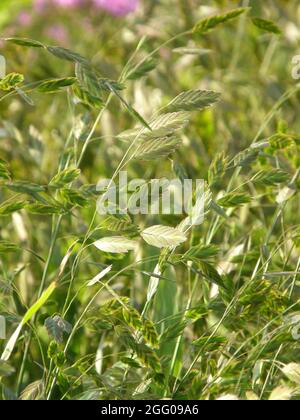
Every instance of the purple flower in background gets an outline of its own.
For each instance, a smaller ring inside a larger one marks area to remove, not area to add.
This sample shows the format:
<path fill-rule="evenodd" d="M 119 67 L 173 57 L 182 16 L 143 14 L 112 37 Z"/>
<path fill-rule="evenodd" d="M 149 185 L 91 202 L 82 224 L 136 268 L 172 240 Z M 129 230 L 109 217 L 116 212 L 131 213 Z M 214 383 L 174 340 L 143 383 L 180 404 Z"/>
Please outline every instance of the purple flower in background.
<path fill-rule="evenodd" d="M 124 16 L 135 11 L 137 9 L 139 2 L 139 0 L 94 0 L 94 4 L 99 7 L 107 11 L 116 16 Z"/>
<path fill-rule="evenodd" d="M 34 0 L 34 6 L 37 11 L 41 12 L 47 8 L 45 7 L 56 6 L 69 8 L 87 5 L 91 2 L 95 7 L 103 9 L 116 16 L 124 16 L 135 11 L 139 4 L 139 0 Z"/>
<path fill-rule="evenodd" d="M 53 3 L 59 6 L 66 7 L 75 7 L 81 5 L 82 1 L 83 0 L 53 0 Z"/>
<path fill-rule="evenodd" d="M 45 7 L 47 2 L 47 0 L 34 0 L 33 4 L 34 8 L 38 11 L 42 11 Z"/>
<path fill-rule="evenodd" d="M 18 16 L 17 20 L 20 25 L 23 26 L 29 26 L 32 22 L 32 16 L 29 12 L 25 11 L 21 11 Z"/>
<path fill-rule="evenodd" d="M 35 8 L 39 11 L 43 11 L 47 6 L 51 6 L 51 5 L 63 7 L 76 7 L 81 5 L 84 1 L 85 0 L 35 0 L 34 3 Z"/>
<path fill-rule="evenodd" d="M 57 24 L 58 25 L 53 25 L 46 28 L 45 33 L 47 36 L 55 41 L 59 42 L 61 44 L 66 44 L 68 40 L 68 34 L 66 30 L 63 25 Z"/>

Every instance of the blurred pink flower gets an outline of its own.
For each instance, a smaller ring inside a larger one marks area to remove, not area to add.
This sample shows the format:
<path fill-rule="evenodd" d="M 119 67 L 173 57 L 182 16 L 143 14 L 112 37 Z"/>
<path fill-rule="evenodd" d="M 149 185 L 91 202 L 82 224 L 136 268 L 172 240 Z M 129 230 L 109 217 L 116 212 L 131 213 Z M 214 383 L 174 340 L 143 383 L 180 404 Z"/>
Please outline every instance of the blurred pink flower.
<path fill-rule="evenodd" d="M 65 7 L 76 7 L 81 5 L 85 0 L 34 0 L 34 6 L 36 10 L 40 11 L 44 10 L 47 6 L 52 6 L 50 5 Z"/>
<path fill-rule="evenodd" d="M 22 26 L 29 26 L 32 22 L 32 16 L 29 12 L 25 11 L 21 11 L 18 16 L 17 18 L 17 22 Z"/>
<path fill-rule="evenodd" d="M 68 34 L 66 30 L 63 25 L 62 25 L 56 24 L 58 25 L 53 25 L 46 28 L 45 33 L 47 36 L 55 41 L 59 42 L 61 44 L 66 44 L 68 40 Z"/>
<path fill-rule="evenodd" d="M 99 7 L 107 11 L 116 16 L 124 16 L 135 11 L 137 9 L 139 2 L 139 0 L 94 0 L 94 4 Z"/>
<path fill-rule="evenodd" d="M 78 6 L 82 4 L 82 0 L 52 0 L 53 3 L 59 6 L 66 7 L 74 7 Z"/>
<path fill-rule="evenodd" d="M 139 4 L 139 0 L 34 0 L 34 8 L 38 11 L 43 11 L 46 7 L 55 6 L 63 7 L 68 8 L 82 6 L 87 5 L 91 2 L 95 7 L 103 9 L 116 16 L 124 16 L 135 11 Z"/>

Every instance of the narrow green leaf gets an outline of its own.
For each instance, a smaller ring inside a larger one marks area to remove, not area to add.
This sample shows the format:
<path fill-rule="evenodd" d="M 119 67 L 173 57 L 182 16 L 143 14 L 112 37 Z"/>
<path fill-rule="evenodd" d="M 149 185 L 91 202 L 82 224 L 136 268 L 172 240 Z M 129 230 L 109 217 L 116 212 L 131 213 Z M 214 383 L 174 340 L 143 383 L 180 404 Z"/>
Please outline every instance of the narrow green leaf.
<path fill-rule="evenodd" d="M 22 321 L 22 326 L 24 326 L 41 308 L 48 300 L 53 293 L 57 285 L 56 282 L 52 282 L 48 288 L 42 295 L 35 304 L 31 306 L 24 316 L 23 320 Z"/>
<path fill-rule="evenodd" d="M 106 81 L 106 84 L 111 92 L 112 92 L 117 96 L 120 101 L 132 116 L 138 121 L 145 127 L 151 131 L 151 127 L 149 125 L 141 115 L 129 104 L 126 101 L 120 94 L 116 88 L 108 81 Z"/>
<path fill-rule="evenodd" d="M 24 316 L 22 320 L 15 331 L 11 337 L 8 341 L 4 350 L 1 357 L 1 360 L 7 361 L 10 357 L 14 349 L 16 343 L 23 327 L 39 310 L 47 301 L 53 293 L 57 285 L 54 281 L 42 295 L 35 304 L 30 307 Z"/>

